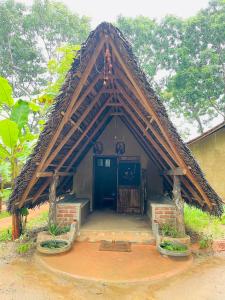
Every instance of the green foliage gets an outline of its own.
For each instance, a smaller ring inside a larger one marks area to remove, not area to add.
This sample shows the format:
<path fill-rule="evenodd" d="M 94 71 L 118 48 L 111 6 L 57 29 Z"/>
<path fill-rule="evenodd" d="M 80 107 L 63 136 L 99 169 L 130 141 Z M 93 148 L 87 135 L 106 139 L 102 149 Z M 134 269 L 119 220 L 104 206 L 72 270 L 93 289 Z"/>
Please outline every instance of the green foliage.
<path fill-rule="evenodd" d="M 32 243 L 30 242 L 26 242 L 28 243 L 20 243 L 19 246 L 18 244 L 16 249 L 17 253 L 21 254 L 25 254 L 26 253 L 31 249 L 32 245 Z"/>
<path fill-rule="evenodd" d="M 2 219 L 10 216 L 10 213 L 6 211 L 4 211 L 0 213 L 0 219 Z"/>
<path fill-rule="evenodd" d="M 72 13 L 63 3 L 44 0 L 37 0 L 32 3 L 31 7 L 12 0 L 5 0 L 0 3 L 0 74 L 8 79 L 13 87 L 15 97 L 28 96 L 31 94 L 36 95 L 41 91 L 46 84 L 48 79 L 52 80 L 47 72 L 47 64 L 48 60 L 54 58 L 56 49 L 68 43 L 73 44 L 79 44 L 84 41 L 90 29 L 90 19 L 84 16 L 80 18 L 77 14 Z"/>
<path fill-rule="evenodd" d="M 182 245 L 175 243 L 174 243 L 170 241 L 165 241 L 161 243 L 160 246 L 162 248 L 170 251 L 179 252 L 185 252 L 187 250 L 187 246 L 186 245 Z"/>
<path fill-rule="evenodd" d="M 7 229 L 0 230 L 0 242 L 4 242 L 11 241 L 12 239 L 12 232 L 11 228 L 7 228 Z"/>
<path fill-rule="evenodd" d="M 179 232 L 178 232 L 176 228 L 169 224 L 162 224 L 160 230 L 161 230 L 161 234 L 164 236 L 175 237 L 173 238 L 180 237 L 181 237 Z"/>
<path fill-rule="evenodd" d="M 41 243 L 41 246 L 44 248 L 51 249 L 55 249 L 62 248 L 66 246 L 67 246 L 68 243 L 66 241 L 56 240 L 48 240 L 50 241 L 45 241 Z"/>
<path fill-rule="evenodd" d="M 223 237 L 224 233 L 224 230 L 222 224 L 224 217 L 223 215 L 221 220 L 220 218 L 213 216 L 209 215 L 207 212 L 203 212 L 203 211 L 197 208 L 186 205 L 185 204 L 184 211 L 184 218 L 186 227 L 199 234 L 200 235 L 204 234 L 211 235 L 215 238 Z"/>
<path fill-rule="evenodd" d="M 14 102 L 14 100 L 12 98 L 12 89 L 8 82 L 5 78 L 1 77 L 0 78 L 0 105 L 7 104 L 5 105 L 12 106 Z"/>
<path fill-rule="evenodd" d="M 4 144 L 7 148 L 4 149 L 10 148 L 9 149 L 11 154 L 12 152 L 14 147 L 17 145 L 19 133 L 19 129 L 17 124 L 9 119 L 5 119 L 0 121 L 0 136 Z M 2 146 L 3 148 L 3 145 Z"/>
<path fill-rule="evenodd" d="M 54 236 L 55 236 L 66 233 L 67 232 L 70 230 L 69 226 L 61 227 L 55 224 L 51 224 L 48 229 L 49 233 Z"/>
<path fill-rule="evenodd" d="M 28 102 L 22 100 L 18 100 L 14 106 L 12 108 L 10 119 L 16 123 L 18 127 L 19 131 L 20 130 L 28 123 L 28 117 L 30 110 Z"/>
<path fill-rule="evenodd" d="M 213 118 L 219 115 L 225 117 L 225 97 L 224 93 L 225 85 L 225 50 L 224 46 L 225 40 L 225 0 L 210 1 L 207 8 L 202 10 L 194 16 L 185 20 L 172 16 L 167 16 L 158 23 L 145 17 L 128 18 L 120 16 L 117 20 L 117 25 L 131 42 L 142 66 L 149 76 L 153 78 L 153 84 L 155 88 L 160 88 L 161 95 L 169 109 L 174 112 L 179 116 L 183 115 L 187 121 L 195 121 L 198 126 L 199 132 L 203 132 L 205 124 Z"/>
<path fill-rule="evenodd" d="M 213 243 L 213 239 L 212 235 L 208 235 L 206 234 L 202 236 L 199 242 L 200 249 L 202 249 L 211 248 Z"/>
<path fill-rule="evenodd" d="M 65 76 L 70 68 L 73 61 L 76 56 L 78 50 L 80 50 L 80 46 L 78 45 L 66 45 L 56 49 L 56 57 L 51 59 L 48 63 L 48 67 L 49 73 L 50 73 L 52 78 L 55 78 L 54 82 L 51 82 L 48 86 L 46 90 L 46 95 L 47 95 L 51 98 L 55 97 L 59 92 L 59 91 L 62 86 L 65 79 Z"/>

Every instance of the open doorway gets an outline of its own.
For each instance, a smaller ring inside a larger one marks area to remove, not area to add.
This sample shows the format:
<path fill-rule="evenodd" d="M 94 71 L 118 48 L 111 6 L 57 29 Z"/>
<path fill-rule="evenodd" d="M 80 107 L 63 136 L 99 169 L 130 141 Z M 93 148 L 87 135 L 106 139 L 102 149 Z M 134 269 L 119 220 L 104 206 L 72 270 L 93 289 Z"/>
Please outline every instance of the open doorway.
<path fill-rule="evenodd" d="M 98 156 L 94 158 L 94 209 L 104 209 L 117 210 L 117 158 L 115 157 Z"/>

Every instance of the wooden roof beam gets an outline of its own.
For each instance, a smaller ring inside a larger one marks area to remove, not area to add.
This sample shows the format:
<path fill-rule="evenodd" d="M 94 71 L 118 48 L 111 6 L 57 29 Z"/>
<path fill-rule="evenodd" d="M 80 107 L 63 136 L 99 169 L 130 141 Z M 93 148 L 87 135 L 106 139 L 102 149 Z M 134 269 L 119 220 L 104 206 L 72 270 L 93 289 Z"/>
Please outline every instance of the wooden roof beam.
<path fill-rule="evenodd" d="M 146 137 L 153 146 L 159 153 L 172 169 L 173 168 L 176 166 L 173 163 L 160 147 L 151 136 L 150 134 L 147 134 Z M 127 111 L 127 112 L 135 122 L 138 127 L 139 127 L 142 132 L 143 130 L 144 132 L 145 128 L 138 119 L 135 115 L 127 105 L 124 105 L 124 110 Z M 124 100 L 119 100 L 122 101 Z"/>
<path fill-rule="evenodd" d="M 59 176 L 73 176 L 74 173 L 72 172 L 38 172 L 37 175 L 38 178 L 42 177 L 46 177 Z"/>
<path fill-rule="evenodd" d="M 33 185 L 35 184 L 36 180 L 36 173 L 42 170 L 42 168 L 48 156 L 51 149 L 54 145 L 58 137 L 64 126 L 67 122 L 71 115 L 71 111 L 78 101 L 82 102 L 78 100 L 80 94 L 89 76 L 91 71 L 94 66 L 97 59 L 107 39 L 103 38 L 102 38 L 93 52 L 93 56 L 92 56 L 81 77 L 75 90 L 68 107 L 66 112 L 57 129 L 50 143 L 49 143 L 44 155 L 33 175 L 26 189 L 22 195 L 20 202 L 20 206 L 21 208 L 26 199 Z"/>
<path fill-rule="evenodd" d="M 80 156 L 85 150 L 89 143 L 90 144 L 94 138 L 98 133 L 101 128 L 105 124 L 107 120 L 110 115 L 108 112 L 106 115 L 97 126 L 95 130 L 88 138 L 77 153 L 76 153 L 66 170 L 66 171 L 70 171 L 70 170 L 76 162 L 77 160 Z M 67 182 L 67 178 L 62 184 L 62 186 L 66 184 Z"/>
<path fill-rule="evenodd" d="M 179 176 L 186 175 L 187 171 L 179 167 L 176 167 L 178 168 L 168 170 L 164 170 L 163 174 L 161 175 L 166 175 Z"/>
<path fill-rule="evenodd" d="M 48 177 L 48 179 L 42 186 L 39 190 L 37 194 L 34 197 L 32 203 L 34 203 L 41 195 L 43 193 L 50 183 L 50 179 Z M 67 165 L 66 172 L 67 172 L 71 169 L 73 164 L 74 164 L 73 160 L 68 167 Z M 109 116 L 109 114 L 106 114 L 106 117 L 102 120 L 105 121 Z M 59 170 L 62 166 L 59 168 L 58 166 L 57 170 Z M 79 139 L 79 143 L 81 140 L 82 139 Z M 77 158 L 78 156 L 76 155 L 75 157 Z M 110 96 L 109 101 L 111 98 Z M 102 124 L 102 122 L 99 123 Z M 77 145 L 79 144 L 77 143 L 76 143 Z M 104 107 L 105 108 L 107 105 Z M 91 136 L 93 136 L 92 134 Z M 86 132 L 85 133 L 86 135 Z"/>
<path fill-rule="evenodd" d="M 67 160 L 69 157 L 73 152 L 79 144 L 81 140 L 85 137 L 88 131 L 89 131 L 100 116 L 107 106 L 108 102 L 110 101 L 112 96 L 110 96 L 106 101 L 106 102 L 100 109 L 91 122 L 87 127 L 76 143 L 71 148 L 67 153 L 56 169 L 57 172 L 61 167 Z"/>
<path fill-rule="evenodd" d="M 176 160 L 176 159 L 173 152 L 169 146 L 168 144 L 157 131 L 152 125 L 146 118 L 141 111 L 137 106 L 133 100 L 127 93 L 123 88 L 121 85 L 120 86 L 122 89 L 122 95 L 126 94 L 125 95 L 124 98 L 126 98 L 126 100 L 139 116 L 141 116 L 143 121 L 146 123 L 145 133 L 149 130 L 150 130 L 163 147 L 165 150 L 165 151 L 169 153 L 170 157 L 174 159 L 175 162 Z"/>
<path fill-rule="evenodd" d="M 98 102 L 103 93 L 107 92 L 106 91 L 103 87 L 103 90 L 101 90 L 94 100 L 87 108 L 82 115 L 78 120 L 76 123 L 65 136 L 61 142 L 60 143 L 49 156 L 44 165 L 43 166 L 43 170 L 45 170 L 49 164 L 50 163 L 52 162 L 62 148 L 68 141 L 75 132 L 77 130 L 78 130 L 81 124 L 85 119 L 94 107 Z"/>
<path fill-rule="evenodd" d="M 130 81 L 136 90 L 139 96 L 141 101 L 149 114 L 153 116 L 153 117 L 160 129 L 164 137 L 167 141 L 174 153 L 177 159 L 178 163 L 182 168 L 187 169 L 187 175 L 195 184 L 195 185 L 202 197 L 205 201 L 210 209 L 212 209 L 212 205 L 207 196 L 193 174 L 191 172 L 178 151 L 176 147 L 172 141 L 167 130 L 161 122 L 160 118 L 152 108 L 146 96 L 137 82 L 136 79 L 127 65 L 123 60 L 120 53 L 111 37 L 109 37 L 108 40 L 113 52 L 119 63 L 121 65 Z"/>

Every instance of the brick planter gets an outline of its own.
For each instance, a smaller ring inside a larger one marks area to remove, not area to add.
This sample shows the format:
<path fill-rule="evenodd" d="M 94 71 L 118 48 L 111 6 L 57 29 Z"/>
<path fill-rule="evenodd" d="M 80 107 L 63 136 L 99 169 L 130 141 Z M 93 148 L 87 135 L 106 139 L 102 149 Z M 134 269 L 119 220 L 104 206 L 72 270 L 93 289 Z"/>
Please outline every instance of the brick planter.
<path fill-rule="evenodd" d="M 220 239 L 222 240 L 214 240 L 213 243 L 212 247 L 214 252 L 221 252 L 225 251 L 225 239 Z"/>
<path fill-rule="evenodd" d="M 58 204 L 57 205 L 57 223 L 62 226 L 66 226 L 70 225 L 73 221 L 74 219 L 77 220 L 78 220 L 79 216 L 78 215 L 78 210 L 76 205 L 71 203 L 60 203 Z"/>
<path fill-rule="evenodd" d="M 151 213 L 152 229 L 154 234 L 156 234 L 156 221 L 159 225 L 164 224 L 170 224 L 173 226 L 177 225 L 176 224 L 176 210 L 174 205 L 173 204 L 155 203 L 151 203 Z"/>

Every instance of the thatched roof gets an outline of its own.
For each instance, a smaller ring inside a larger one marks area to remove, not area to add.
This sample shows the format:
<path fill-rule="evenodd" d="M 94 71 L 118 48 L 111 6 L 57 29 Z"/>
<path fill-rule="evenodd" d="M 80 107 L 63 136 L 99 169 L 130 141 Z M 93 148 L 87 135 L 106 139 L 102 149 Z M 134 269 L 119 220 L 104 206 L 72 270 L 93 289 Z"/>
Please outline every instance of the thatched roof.
<path fill-rule="evenodd" d="M 186 202 L 196 205 L 212 213 L 220 215 L 222 211 L 222 201 L 207 182 L 199 166 L 182 140 L 170 120 L 162 103 L 151 87 L 145 75 L 139 66 L 130 45 L 121 32 L 109 23 L 102 23 L 90 34 L 74 61 L 63 85 L 60 94 L 56 97 L 44 129 L 40 135 L 38 142 L 15 182 L 15 187 L 8 204 L 8 209 L 12 212 L 24 206 L 32 208 L 48 199 L 47 195 L 51 179 L 50 175 L 57 172 L 61 175 L 57 193 L 62 194 L 69 190 L 71 186 L 71 175 L 87 152 L 93 145 L 110 120 L 117 114 L 128 127 L 142 146 L 145 151 L 154 162 L 163 175 L 168 185 L 172 189 L 173 177 L 166 174 L 166 170 L 179 168 L 183 170 L 185 175 L 181 177 L 182 194 Z M 106 73 L 106 51 L 110 51 L 112 68 L 112 74 Z M 105 86 L 104 79 L 108 76 L 110 77 Z"/>

